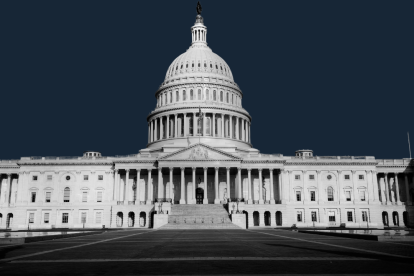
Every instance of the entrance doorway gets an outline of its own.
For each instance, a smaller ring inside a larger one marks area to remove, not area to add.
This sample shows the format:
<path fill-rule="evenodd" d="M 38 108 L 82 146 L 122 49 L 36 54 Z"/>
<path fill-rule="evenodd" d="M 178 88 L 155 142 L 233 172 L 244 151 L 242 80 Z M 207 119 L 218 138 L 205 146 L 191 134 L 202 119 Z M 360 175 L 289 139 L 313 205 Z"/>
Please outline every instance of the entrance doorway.
<path fill-rule="evenodd" d="M 203 204 L 204 194 L 204 190 L 201 188 L 197 188 L 196 191 L 196 204 Z"/>

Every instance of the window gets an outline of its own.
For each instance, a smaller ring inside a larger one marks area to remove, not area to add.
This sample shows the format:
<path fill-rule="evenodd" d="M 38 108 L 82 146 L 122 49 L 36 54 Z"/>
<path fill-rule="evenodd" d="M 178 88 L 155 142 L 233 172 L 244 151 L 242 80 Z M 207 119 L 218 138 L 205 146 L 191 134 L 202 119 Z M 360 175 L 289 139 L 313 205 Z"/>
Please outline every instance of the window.
<path fill-rule="evenodd" d="M 328 193 L 328 201 L 334 201 L 333 189 L 332 187 L 328 187 L 328 191 L 327 189 Z"/>
<path fill-rule="evenodd" d="M 87 202 L 87 197 L 88 193 L 86 192 L 82 192 L 82 202 Z"/>
<path fill-rule="evenodd" d="M 88 175 L 84 175 L 84 181 L 87 181 L 88 179 Z"/>
<path fill-rule="evenodd" d="M 48 181 L 52 180 L 52 175 L 47 175 L 47 179 Z"/>
<path fill-rule="evenodd" d="M 346 193 L 346 201 L 351 201 L 351 192 L 349 191 L 344 192 Z"/>
<path fill-rule="evenodd" d="M 186 101 L 187 99 L 186 95 L 186 91 L 184 90 L 182 91 L 183 95 L 183 101 Z"/>
<path fill-rule="evenodd" d="M 361 191 L 359 192 L 360 196 L 360 200 L 362 201 L 365 201 L 365 191 Z"/>
<path fill-rule="evenodd" d="M 103 192 L 102 191 L 98 191 L 97 194 L 97 202 L 102 202 L 102 198 Z"/>
<path fill-rule="evenodd" d="M 39 180 L 38 179 L 38 176 L 32 176 L 32 180 L 35 181 Z"/>
<path fill-rule="evenodd" d="M 364 180 L 364 175 L 359 175 L 359 180 Z"/>
<path fill-rule="evenodd" d="M 350 175 L 344 175 L 345 179 L 344 177 L 345 180 L 350 180 Z"/>
<path fill-rule="evenodd" d="M 353 220 L 353 212 L 352 211 L 348 211 L 347 214 L 347 216 L 348 222 L 352 222 Z"/>
<path fill-rule="evenodd" d="M 301 201 L 301 192 L 300 191 L 296 191 L 296 197 L 297 201 Z"/>
<path fill-rule="evenodd" d="M 98 175 L 98 180 L 103 180 L 103 175 Z"/>
<path fill-rule="evenodd" d="M 194 100 L 193 94 L 193 90 L 190 90 L 190 100 Z"/>
<path fill-rule="evenodd" d="M 68 223 L 69 213 L 63 213 L 62 216 L 62 223 Z"/>
<path fill-rule="evenodd" d="M 311 201 L 315 201 L 315 191 L 311 191 L 310 193 Z"/>
<path fill-rule="evenodd" d="M 368 220 L 367 211 L 362 211 L 362 220 L 363 222 L 367 222 Z"/>
<path fill-rule="evenodd" d="M 180 101 L 179 100 L 179 91 L 176 91 L 176 102 Z"/>
<path fill-rule="evenodd" d="M 96 212 L 95 223 L 100 224 L 102 220 L 102 212 Z"/>
<path fill-rule="evenodd" d="M 70 202 L 70 187 L 69 189 L 68 187 L 64 189 L 64 202 Z"/>
<path fill-rule="evenodd" d="M 316 222 L 317 220 L 317 216 L 316 211 L 313 211 L 312 210 L 311 215 L 312 222 Z"/>
<path fill-rule="evenodd" d="M 300 180 L 300 175 L 295 175 L 295 180 Z"/>
<path fill-rule="evenodd" d="M 223 102 L 223 91 L 220 91 L 220 102 Z"/>
<path fill-rule="evenodd" d="M 302 212 L 297 212 L 297 222 L 302 222 Z"/>
<path fill-rule="evenodd" d="M 211 135 L 210 130 L 211 119 L 210 118 L 206 118 L 206 135 Z"/>
<path fill-rule="evenodd" d="M 226 103 L 229 103 L 229 95 L 230 94 L 226 93 Z"/>
<path fill-rule="evenodd" d="M 209 94 L 209 90 L 207 88 L 206 93 L 206 99 L 207 101 L 210 100 Z"/>
<path fill-rule="evenodd" d="M 172 92 L 169 93 L 170 103 L 172 103 L 172 99 L 173 101 L 172 96 Z"/>
<path fill-rule="evenodd" d="M 47 224 L 49 223 L 49 213 L 44 213 L 44 223 Z"/>
<path fill-rule="evenodd" d="M 31 192 L 31 201 L 32 203 L 36 202 L 36 192 Z"/>
<path fill-rule="evenodd" d="M 201 91 L 199 88 L 198 93 L 198 100 L 201 100 L 202 99 L 201 95 Z"/>
<path fill-rule="evenodd" d="M 51 192 L 46 192 L 46 202 L 51 202 Z"/>
<path fill-rule="evenodd" d="M 82 212 L 81 215 L 81 222 L 82 224 L 86 223 L 87 212 L 86 214 L 86 212 Z"/>
<path fill-rule="evenodd" d="M 216 90 L 213 90 L 213 101 L 216 101 L 217 100 L 216 95 Z"/>
<path fill-rule="evenodd" d="M 29 223 L 34 223 L 34 213 L 29 213 Z"/>
<path fill-rule="evenodd" d="M 309 180 L 314 180 L 315 179 L 314 175 L 309 175 Z"/>

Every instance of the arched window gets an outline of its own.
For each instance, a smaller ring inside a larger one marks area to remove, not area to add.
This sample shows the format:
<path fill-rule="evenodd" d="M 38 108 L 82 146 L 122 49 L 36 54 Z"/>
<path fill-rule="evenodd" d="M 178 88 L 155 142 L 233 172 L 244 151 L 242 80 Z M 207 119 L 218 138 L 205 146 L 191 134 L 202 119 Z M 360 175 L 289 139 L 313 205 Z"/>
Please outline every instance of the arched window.
<path fill-rule="evenodd" d="M 70 202 L 70 188 L 68 187 L 67 186 L 64 190 L 64 202 Z"/>
<path fill-rule="evenodd" d="M 206 129 L 206 135 L 211 135 L 211 120 L 210 118 L 206 118 L 206 127 L 205 125 Z"/>
<path fill-rule="evenodd" d="M 231 104 L 234 104 L 234 95 L 232 93 L 231 98 Z"/>
<path fill-rule="evenodd" d="M 176 91 L 176 102 L 179 102 L 179 91 Z"/>
<path fill-rule="evenodd" d="M 216 90 L 213 90 L 213 100 L 216 101 Z"/>
<path fill-rule="evenodd" d="M 207 88 L 206 93 L 206 99 L 207 101 L 210 100 L 209 94 L 209 90 Z"/>
<path fill-rule="evenodd" d="M 198 100 L 201 100 L 202 99 L 201 90 L 200 88 L 198 91 Z"/>
<path fill-rule="evenodd" d="M 172 99 L 173 101 L 172 96 L 172 92 L 169 93 L 170 103 L 172 103 Z"/>
<path fill-rule="evenodd" d="M 186 92 L 187 91 L 183 90 L 183 101 L 186 101 Z"/>
<path fill-rule="evenodd" d="M 220 91 L 220 102 L 223 102 L 223 91 Z"/>
<path fill-rule="evenodd" d="M 190 93 L 190 100 L 194 100 L 193 95 L 193 91 L 191 88 Z"/>
<path fill-rule="evenodd" d="M 327 191 L 328 193 L 328 201 L 334 201 L 333 187 L 332 189 L 332 187 L 328 187 Z"/>

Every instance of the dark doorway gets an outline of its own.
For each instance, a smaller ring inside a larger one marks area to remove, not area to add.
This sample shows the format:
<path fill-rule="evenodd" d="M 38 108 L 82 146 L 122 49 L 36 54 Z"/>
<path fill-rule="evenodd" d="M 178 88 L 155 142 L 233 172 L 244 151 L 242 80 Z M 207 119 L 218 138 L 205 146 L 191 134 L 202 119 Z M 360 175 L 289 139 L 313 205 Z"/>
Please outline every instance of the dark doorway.
<path fill-rule="evenodd" d="M 282 212 L 278 211 L 276 213 L 276 225 L 278 226 L 282 226 Z"/>
<path fill-rule="evenodd" d="M 399 221 L 398 212 L 394 211 L 392 214 L 393 218 L 393 222 L 394 226 L 399 226 Z"/>
<path fill-rule="evenodd" d="M 196 204 L 203 204 L 204 194 L 204 190 L 201 188 L 197 188 L 196 191 Z"/>
<path fill-rule="evenodd" d="M 382 217 L 384 226 L 389 226 L 388 218 L 388 214 L 385 210 L 383 213 L 382 211 Z"/>
<path fill-rule="evenodd" d="M 253 214 L 254 227 L 255 226 L 259 226 L 259 218 L 260 220 L 259 216 L 259 212 L 255 211 Z"/>
<path fill-rule="evenodd" d="M 409 220 L 408 213 L 409 212 L 405 211 L 403 213 L 403 221 L 405 226 L 408 227 Z"/>
<path fill-rule="evenodd" d="M 269 210 L 268 212 L 267 210 L 264 214 L 265 227 L 266 226 L 270 226 L 271 222 L 270 223 L 271 218 Z"/>
<path fill-rule="evenodd" d="M 244 211 L 243 212 L 244 216 L 245 215 L 246 224 L 246 228 L 247 230 L 249 225 L 248 222 L 248 212 Z"/>
<path fill-rule="evenodd" d="M 13 219 L 13 215 L 14 214 L 10 213 L 7 215 L 6 226 L 7 229 L 11 227 Z"/>
<path fill-rule="evenodd" d="M 140 227 L 145 227 L 146 225 L 146 213 L 144 212 L 140 212 L 140 216 L 139 223 Z"/>
<path fill-rule="evenodd" d="M 128 217 L 128 227 L 133 227 L 135 224 L 135 216 L 134 212 L 129 212 Z"/>

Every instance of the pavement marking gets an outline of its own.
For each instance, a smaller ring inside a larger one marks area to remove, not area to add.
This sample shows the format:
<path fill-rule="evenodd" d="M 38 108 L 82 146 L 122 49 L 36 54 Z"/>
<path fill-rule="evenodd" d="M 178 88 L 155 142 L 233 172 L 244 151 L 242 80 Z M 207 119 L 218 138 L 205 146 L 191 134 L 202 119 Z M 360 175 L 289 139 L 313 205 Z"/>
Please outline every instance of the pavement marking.
<path fill-rule="evenodd" d="M 10 258 L 0 259 L 0 263 L 8 262 L 13 260 L 25 258 L 40 255 L 54 252 L 59 251 L 70 249 L 77 248 L 90 245 L 101 243 L 109 241 L 123 238 L 132 236 L 155 232 L 158 230 L 153 230 L 155 231 L 147 232 L 136 233 L 134 234 L 128 235 L 114 238 L 103 240 L 98 241 L 84 244 L 73 246 L 57 249 L 39 252 L 38 253 L 28 254 L 20 256 L 12 257 Z"/>
<path fill-rule="evenodd" d="M 188 261 L 377 261 L 377 259 L 368 258 L 348 257 L 185 257 L 181 258 L 134 258 L 120 259 L 87 259 L 45 260 L 31 260 L 11 261 L 11 263 L 67 263 L 90 262 L 165 262 Z"/>
<path fill-rule="evenodd" d="M 356 248 L 352 247 L 337 245 L 321 242 L 316 241 L 312 241 L 298 238 L 289 237 L 278 235 L 263 232 L 259 232 L 250 230 L 247 230 L 245 231 L 257 233 L 274 236 L 281 237 L 288 239 L 303 241 L 311 243 L 313 243 L 325 245 L 335 247 L 347 249 L 359 251 L 363 252 L 370 253 L 387 256 L 394 257 L 403 258 L 407 258 L 411 259 L 414 257 L 411 257 L 400 255 L 386 253 L 370 250 Z"/>

